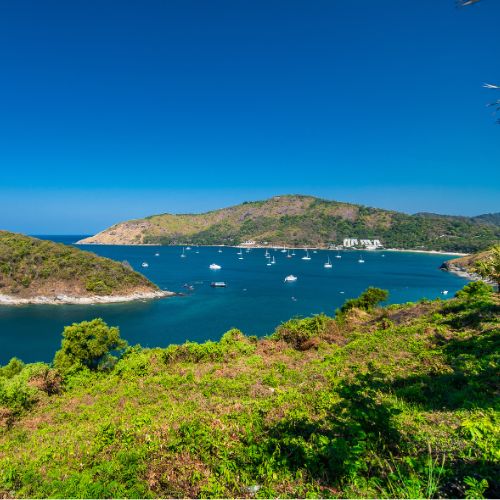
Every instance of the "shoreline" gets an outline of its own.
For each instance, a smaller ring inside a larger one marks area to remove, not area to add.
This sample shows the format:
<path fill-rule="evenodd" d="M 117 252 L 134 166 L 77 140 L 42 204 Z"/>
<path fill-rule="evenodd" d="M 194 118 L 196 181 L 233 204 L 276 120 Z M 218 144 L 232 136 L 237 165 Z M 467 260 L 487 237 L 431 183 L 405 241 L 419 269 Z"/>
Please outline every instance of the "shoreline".
<path fill-rule="evenodd" d="M 31 305 L 83 305 L 106 304 L 130 302 L 138 300 L 147 300 L 158 299 L 176 295 L 174 292 L 159 290 L 151 292 L 136 292 L 128 295 L 79 297 L 62 294 L 55 296 L 37 296 L 29 298 L 21 298 L 10 295 L 0 294 L 0 306 Z"/>
<path fill-rule="evenodd" d="M 221 244 L 205 245 L 183 244 L 170 245 L 152 244 L 145 244 L 101 243 L 84 243 L 76 242 L 75 245 L 98 246 L 125 246 L 166 247 L 177 247 L 208 248 L 263 249 L 281 249 L 285 248 L 291 250 L 302 250 L 349 251 L 384 252 L 396 252 L 417 253 L 443 255 L 460 256 L 466 256 L 471 254 L 460 252 L 433 250 L 409 249 L 385 248 L 370 249 L 362 248 L 333 248 L 318 246 L 302 246 L 298 247 L 279 245 L 231 245 Z"/>

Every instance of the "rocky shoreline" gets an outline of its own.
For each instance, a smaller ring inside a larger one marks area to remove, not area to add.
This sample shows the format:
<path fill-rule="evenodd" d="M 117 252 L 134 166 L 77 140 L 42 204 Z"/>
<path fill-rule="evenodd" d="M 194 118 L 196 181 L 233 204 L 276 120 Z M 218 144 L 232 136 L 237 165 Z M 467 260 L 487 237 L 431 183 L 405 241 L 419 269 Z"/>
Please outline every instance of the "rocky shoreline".
<path fill-rule="evenodd" d="M 31 305 L 39 304 L 50 305 L 67 305 L 71 304 L 78 305 L 106 304 L 127 302 L 139 300 L 145 300 L 158 299 L 170 296 L 177 295 L 173 292 L 159 290 L 148 292 L 136 292 L 128 295 L 104 296 L 96 296 L 80 297 L 62 294 L 54 296 L 38 296 L 26 298 L 18 297 L 11 295 L 0 294 L 0 305 Z"/>

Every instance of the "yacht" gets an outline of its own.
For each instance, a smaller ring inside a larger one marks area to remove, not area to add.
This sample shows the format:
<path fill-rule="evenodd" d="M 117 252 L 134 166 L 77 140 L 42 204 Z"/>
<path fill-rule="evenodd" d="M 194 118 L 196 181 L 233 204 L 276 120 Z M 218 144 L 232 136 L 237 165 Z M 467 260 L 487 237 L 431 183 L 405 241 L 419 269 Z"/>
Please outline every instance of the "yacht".
<path fill-rule="evenodd" d="M 222 249 L 220 249 L 219 248 L 218 253 L 222 253 Z"/>
<path fill-rule="evenodd" d="M 187 257 L 186 256 L 184 252 L 184 248 L 183 248 L 181 256 L 183 258 Z"/>
<path fill-rule="evenodd" d="M 284 282 L 293 282 L 297 281 L 298 278 L 296 276 L 292 275 L 289 275 L 284 278 Z"/>
<path fill-rule="evenodd" d="M 145 268 L 149 267 L 149 264 L 147 262 L 143 262 L 142 265 L 143 268 Z"/>
<path fill-rule="evenodd" d="M 271 262 L 271 264 L 275 264 L 276 263 L 274 255 Z"/>
<path fill-rule="evenodd" d="M 302 257 L 302 260 L 311 260 L 311 256 L 310 258 L 307 248 L 306 250 L 306 255 Z"/>
<path fill-rule="evenodd" d="M 271 257 L 270 256 L 268 249 L 266 249 L 265 256 L 267 258 Z"/>
<path fill-rule="evenodd" d="M 210 286 L 214 288 L 221 287 L 225 287 L 227 286 L 225 282 L 212 282 Z"/>
<path fill-rule="evenodd" d="M 217 264 L 214 263 L 209 266 L 209 269 L 214 270 L 220 270 L 221 268 L 221 266 Z"/>
<path fill-rule="evenodd" d="M 339 254 L 338 253 L 335 257 L 338 259 L 341 259 L 341 255 Z"/>
<path fill-rule="evenodd" d="M 155 257 L 157 257 L 161 255 L 159 253 L 155 253 Z"/>
<path fill-rule="evenodd" d="M 332 268 L 332 265 L 329 257 L 328 255 L 328 259 L 327 261 L 324 265 L 324 268 Z"/>
<path fill-rule="evenodd" d="M 442 293 L 440 294 L 447 295 L 448 294 L 448 290 L 444 290 L 440 292 Z"/>
<path fill-rule="evenodd" d="M 190 251 L 188 250 L 191 250 L 191 248 L 192 247 L 188 246 L 187 245 L 186 250 Z"/>
<path fill-rule="evenodd" d="M 365 261 L 361 256 L 358 260 L 358 263 L 364 263 Z"/>
<path fill-rule="evenodd" d="M 292 256 L 289 251 L 288 249 L 287 258 L 292 258 Z"/>
<path fill-rule="evenodd" d="M 286 253 L 287 251 L 286 247 L 284 246 L 282 250 L 281 251 L 282 253 Z"/>

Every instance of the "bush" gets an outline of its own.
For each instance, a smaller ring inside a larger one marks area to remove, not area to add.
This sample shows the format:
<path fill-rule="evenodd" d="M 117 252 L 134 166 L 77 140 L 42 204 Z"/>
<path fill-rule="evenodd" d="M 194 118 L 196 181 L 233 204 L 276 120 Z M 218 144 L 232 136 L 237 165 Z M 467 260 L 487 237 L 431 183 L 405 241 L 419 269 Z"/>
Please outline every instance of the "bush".
<path fill-rule="evenodd" d="M 468 300 L 475 299 L 486 299 L 492 297 L 493 290 L 491 286 L 482 281 L 474 281 L 464 286 L 463 289 L 458 291 L 455 295 L 455 297 Z"/>
<path fill-rule="evenodd" d="M 282 340 L 290 344 L 296 349 L 300 349 L 304 343 L 314 337 L 319 335 L 325 331 L 326 326 L 331 319 L 323 313 L 312 317 L 304 318 L 294 318 L 278 326 L 272 337 L 276 340 Z"/>
<path fill-rule="evenodd" d="M 68 326 L 64 328 L 61 348 L 56 354 L 54 360 L 54 366 L 62 372 L 66 372 L 76 367 L 86 367 L 92 370 L 105 369 L 110 367 L 116 359 L 112 354 L 113 351 L 121 351 L 127 347 L 127 342 L 120 338 L 119 328 L 115 327 L 110 327 L 101 319 L 95 319 L 91 321 L 86 321 Z"/>
<path fill-rule="evenodd" d="M 389 295 L 388 291 L 378 288 L 370 287 L 362 293 L 358 298 L 354 299 L 350 299 L 345 302 L 341 307 L 339 311 L 337 311 L 337 315 L 344 315 L 349 311 L 355 308 L 367 311 L 371 311 L 376 306 L 387 299 Z"/>
<path fill-rule="evenodd" d="M 0 377 L 11 378 L 16 375 L 22 371 L 25 365 L 22 361 L 15 357 L 13 357 L 6 366 L 0 367 Z"/>

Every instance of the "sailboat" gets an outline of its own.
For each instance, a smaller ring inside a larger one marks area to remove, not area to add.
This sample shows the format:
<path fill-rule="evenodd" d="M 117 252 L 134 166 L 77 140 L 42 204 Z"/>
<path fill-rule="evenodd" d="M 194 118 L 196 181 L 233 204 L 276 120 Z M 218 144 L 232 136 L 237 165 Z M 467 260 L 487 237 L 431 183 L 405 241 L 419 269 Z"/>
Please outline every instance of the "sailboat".
<path fill-rule="evenodd" d="M 219 248 L 218 253 L 222 253 L 222 249 Z"/>
<path fill-rule="evenodd" d="M 241 247 L 238 253 L 237 251 L 238 258 L 239 260 L 243 260 L 242 248 L 241 250 Z"/>
<path fill-rule="evenodd" d="M 292 254 L 291 256 L 289 249 L 287 253 L 287 258 L 292 258 Z"/>
<path fill-rule="evenodd" d="M 358 259 L 358 263 L 364 263 L 365 261 L 362 256 Z"/>
<path fill-rule="evenodd" d="M 284 245 L 283 248 L 281 251 L 282 253 L 286 253 L 287 251 L 286 247 Z"/>
<path fill-rule="evenodd" d="M 273 256 L 271 263 L 274 264 L 276 263 L 274 255 Z"/>
<path fill-rule="evenodd" d="M 336 256 L 334 256 L 338 259 L 341 259 L 341 256 L 338 252 Z"/>
<path fill-rule="evenodd" d="M 324 268 L 332 268 L 332 265 L 329 257 L 328 255 L 328 259 L 327 261 L 324 265 Z"/>
<path fill-rule="evenodd" d="M 266 249 L 265 256 L 267 258 L 271 257 L 270 256 L 269 251 L 268 253 L 268 249 Z"/>
<path fill-rule="evenodd" d="M 182 252 L 181 257 L 183 258 L 187 257 L 186 256 L 184 252 L 184 246 Z"/>
<path fill-rule="evenodd" d="M 296 255 L 294 251 L 295 250 L 292 250 L 292 254 L 290 255 L 295 256 Z"/>
<path fill-rule="evenodd" d="M 306 250 L 306 255 L 302 257 L 302 260 L 311 260 L 311 256 L 310 258 L 307 248 Z"/>

